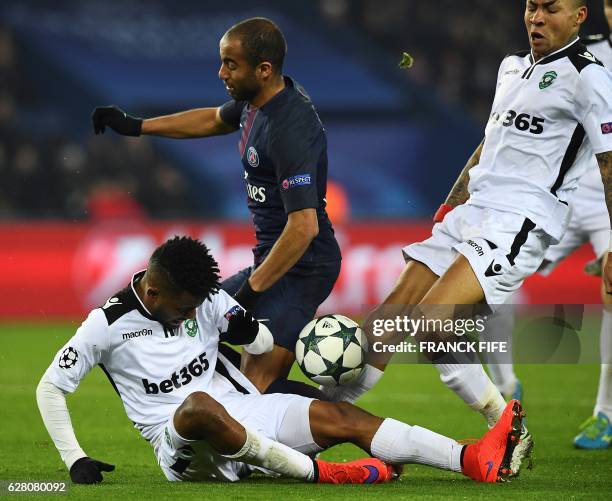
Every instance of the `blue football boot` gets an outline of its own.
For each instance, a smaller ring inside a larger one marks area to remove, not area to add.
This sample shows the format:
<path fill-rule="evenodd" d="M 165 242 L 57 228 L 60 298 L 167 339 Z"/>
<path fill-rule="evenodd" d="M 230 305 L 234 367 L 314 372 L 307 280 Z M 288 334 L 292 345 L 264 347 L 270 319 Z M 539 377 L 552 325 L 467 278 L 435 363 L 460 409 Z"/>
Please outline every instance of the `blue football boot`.
<path fill-rule="evenodd" d="M 574 438 L 574 447 L 582 449 L 605 449 L 609 447 L 612 441 L 612 425 L 609 419 L 603 412 L 599 412 L 596 416 L 592 416 L 585 421 L 580 427 L 581 432 Z"/>

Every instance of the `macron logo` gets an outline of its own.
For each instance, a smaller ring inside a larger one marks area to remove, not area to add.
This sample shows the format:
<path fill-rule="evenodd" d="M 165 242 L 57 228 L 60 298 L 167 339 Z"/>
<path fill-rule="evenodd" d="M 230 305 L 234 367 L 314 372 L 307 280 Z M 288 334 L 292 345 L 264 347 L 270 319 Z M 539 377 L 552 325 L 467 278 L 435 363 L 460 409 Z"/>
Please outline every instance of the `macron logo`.
<path fill-rule="evenodd" d="M 106 309 L 107 309 L 115 305 L 120 305 L 122 304 L 117 297 L 110 297 L 112 298 L 108 299 L 104 306 L 101 308 Z"/>
<path fill-rule="evenodd" d="M 124 333 L 123 332 L 122 337 L 124 340 L 144 336 L 151 336 L 153 333 L 151 329 L 141 329 L 143 330 Z"/>
<path fill-rule="evenodd" d="M 492 261 L 487 269 L 485 273 L 485 277 L 487 277 L 498 276 L 502 274 L 503 268 L 499 263 L 495 263 L 495 261 Z"/>
<path fill-rule="evenodd" d="M 579 54 L 579 56 L 584 58 L 594 63 L 598 62 L 594 55 L 589 52 L 584 52 L 586 53 Z"/>
<path fill-rule="evenodd" d="M 467 240 L 467 242 L 466 243 L 473 248 L 474 248 L 478 255 L 478 256 L 483 257 L 484 255 L 484 251 L 482 247 L 477 243 L 472 240 Z"/>

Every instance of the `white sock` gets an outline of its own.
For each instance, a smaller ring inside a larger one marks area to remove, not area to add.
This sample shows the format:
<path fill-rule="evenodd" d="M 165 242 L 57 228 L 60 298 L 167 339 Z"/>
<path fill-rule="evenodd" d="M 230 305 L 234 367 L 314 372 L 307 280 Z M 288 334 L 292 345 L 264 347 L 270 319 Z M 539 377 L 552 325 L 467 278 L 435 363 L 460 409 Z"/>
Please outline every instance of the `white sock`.
<path fill-rule="evenodd" d="M 612 364 L 601 364 L 600 377 L 596 404 L 594 410 L 594 415 L 596 415 L 600 412 L 604 413 L 608 418 L 608 419 L 612 421 Z"/>
<path fill-rule="evenodd" d="M 600 372 L 600 376 L 597 399 L 594 411 L 594 415 L 602 412 L 612 421 L 612 311 L 604 310 L 602 320 L 600 343 L 600 354 L 602 362 Z"/>
<path fill-rule="evenodd" d="M 313 481 L 314 477 L 314 467 L 313 462 L 309 457 L 278 442 L 276 442 L 266 437 L 261 434 L 245 428 L 247 437 L 244 445 L 237 453 L 230 455 L 224 455 L 226 458 L 271 470 L 284 476 L 309 481 Z"/>
<path fill-rule="evenodd" d="M 518 383 L 518 379 L 514 371 L 514 366 L 511 364 L 501 364 L 489 363 L 488 368 L 493 382 L 500 392 L 506 395 L 512 395 L 514 392 Z"/>
<path fill-rule="evenodd" d="M 518 379 L 515 374 L 512 357 L 512 337 L 514 326 L 514 310 L 513 305 L 507 302 L 488 318 L 485 329 L 480 335 L 481 340 L 485 341 L 502 342 L 506 342 L 508 348 L 505 352 L 497 351 L 484 353 L 483 356 L 487 364 L 492 380 L 500 391 L 505 394 L 511 394 L 514 392 Z"/>
<path fill-rule="evenodd" d="M 362 395 L 372 388 L 380 379 L 385 373 L 372 365 L 366 364 L 356 380 L 346 385 L 332 386 L 320 386 L 320 390 L 330 399 L 337 402 L 342 401 L 353 403 Z"/>
<path fill-rule="evenodd" d="M 506 405 L 504 398 L 496 387 L 491 381 L 480 364 L 435 364 L 439 371 L 441 380 L 462 399 L 468 405 L 473 409 L 481 413 L 485 418 L 489 427 L 493 427 L 500 417 Z"/>
<path fill-rule="evenodd" d="M 453 440 L 419 426 L 412 426 L 387 417 L 383 422 L 375 434 L 371 443 L 371 451 L 374 456 L 388 463 L 395 464 L 417 463 L 457 472 L 461 472 L 461 466 L 460 461 L 462 445 Z"/>

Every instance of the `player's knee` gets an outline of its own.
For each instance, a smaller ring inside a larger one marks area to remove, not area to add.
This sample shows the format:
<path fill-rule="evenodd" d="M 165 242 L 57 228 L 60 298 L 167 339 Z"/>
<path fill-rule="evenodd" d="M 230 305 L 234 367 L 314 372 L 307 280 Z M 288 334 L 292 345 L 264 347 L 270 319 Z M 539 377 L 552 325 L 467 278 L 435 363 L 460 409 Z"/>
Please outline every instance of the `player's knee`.
<path fill-rule="evenodd" d="M 207 393 L 198 391 L 191 394 L 187 397 L 177 412 L 178 418 L 189 428 L 196 429 L 200 432 L 221 432 L 226 425 L 228 414 L 223 406 Z"/>

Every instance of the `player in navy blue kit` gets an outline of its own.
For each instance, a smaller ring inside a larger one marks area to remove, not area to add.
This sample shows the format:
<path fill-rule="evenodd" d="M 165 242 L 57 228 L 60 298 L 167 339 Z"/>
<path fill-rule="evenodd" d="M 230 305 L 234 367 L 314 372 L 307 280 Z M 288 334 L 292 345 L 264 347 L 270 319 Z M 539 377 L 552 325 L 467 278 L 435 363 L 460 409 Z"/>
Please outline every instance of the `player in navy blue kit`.
<path fill-rule="evenodd" d="M 325 210 L 327 171 L 327 142 L 324 128 L 308 96 L 298 83 L 281 73 L 286 49 L 285 39 L 276 25 L 268 19 L 254 18 L 237 23 L 226 32 L 220 42 L 221 67 L 218 73 L 232 99 L 218 108 L 201 108 L 145 120 L 128 115 L 116 106 L 97 107 L 92 116 L 95 133 L 103 133 L 107 126 L 120 134 L 136 136 L 146 134 L 177 138 L 191 138 L 227 134 L 241 129 L 238 147 L 243 167 L 249 207 L 255 225 L 257 244 L 254 250 L 254 265 L 225 280 L 222 288 L 269 326 L 275 338 L 275 348 L 271 353 L 257 356 L 243 353 L 242 370 L 260 391 L 282 391 L 288 389 L 285 379 L 294 360 L 294 346 L 301 328 L 314 317 L 316 310 L 329 294 L 339 274 L 341 257 L 331 224 Z"/>

